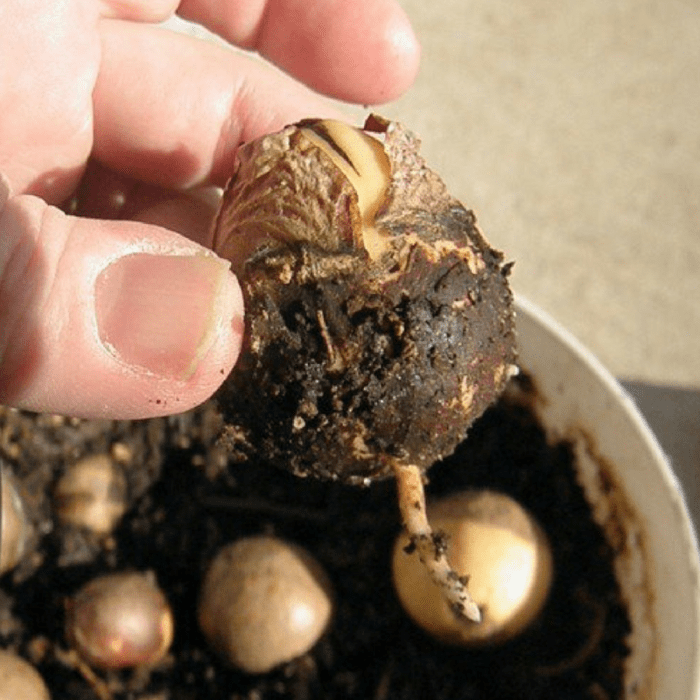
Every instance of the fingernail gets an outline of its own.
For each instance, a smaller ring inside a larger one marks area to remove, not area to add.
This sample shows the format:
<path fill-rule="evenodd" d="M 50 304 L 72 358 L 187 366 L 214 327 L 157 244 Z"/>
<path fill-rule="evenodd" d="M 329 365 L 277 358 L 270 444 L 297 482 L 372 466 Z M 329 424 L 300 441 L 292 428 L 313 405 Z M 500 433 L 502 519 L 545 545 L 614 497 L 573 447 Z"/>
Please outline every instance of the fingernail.
<path fill-rule="evenodd" d="M 200 362 L 215 341 L 223 323 L 234 324 L 237 319 L 231 319 L 232 309 L 240 293 L 235 278 L 224 260 L 211 256 L 173 256 L 142 254 L 132 254 L 118 259 L 100 273 L 96 282 L 96 315 L 98 334 L 105 348 L 123 363 L 147 370 L 153 374 L 169 378 L 187 379 L 195 372 Z"/>

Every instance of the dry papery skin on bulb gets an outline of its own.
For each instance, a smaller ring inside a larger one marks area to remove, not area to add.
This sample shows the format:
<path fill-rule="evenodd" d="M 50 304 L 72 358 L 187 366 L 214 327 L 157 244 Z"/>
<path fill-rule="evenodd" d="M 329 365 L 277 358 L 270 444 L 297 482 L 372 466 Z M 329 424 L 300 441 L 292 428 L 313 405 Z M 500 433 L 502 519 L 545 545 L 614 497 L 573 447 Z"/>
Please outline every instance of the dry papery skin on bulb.
<path fill-rule="evenodd" d="M 462 580 L 454 576 L 425 518 L 422 473 L 462 442 L 469 426 L 499 396 L 516 367 L 512 296 L 507 280 L 510 266 L 490 247 L 478 229 L 474 215 L 449 194 L 444 184 L 418 154 L 419 140 L 399 124 L 371 115 L 361 130 L 336 121 L 307 120 L 241 147 L 214 228 L 214 250 L 230 260 L 241 281 L 247 310 L 246 340 L 239 362 L 216 396 L 226 425 L 224 439 L 234 460 L 260 459 L 302 476 L 313 476 L 362 485 L 392 475 L 397 479 L 402 517 L 420 557 L 449 598 L 456 613 L 479 619 Z"/>

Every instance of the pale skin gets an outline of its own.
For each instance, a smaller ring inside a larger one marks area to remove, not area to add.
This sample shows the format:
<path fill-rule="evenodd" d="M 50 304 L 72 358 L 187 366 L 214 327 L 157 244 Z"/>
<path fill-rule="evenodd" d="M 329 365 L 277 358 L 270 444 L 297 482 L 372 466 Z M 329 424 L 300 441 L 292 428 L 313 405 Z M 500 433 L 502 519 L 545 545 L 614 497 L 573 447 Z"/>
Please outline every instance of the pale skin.
<path fill-rule="evenodd" d="M 211 186 L 223 186 L 237 145 L 307 116 L 336 116 L 339 110 L 321 95 L 356 103 L 379 104 L 395 99 L 411 85 L 417 71 L 420 49 L 403 12 L 394 0 L 152 0 L 6 0 L 0 4 L 0 403 L 33 410 L 91 417 L 134 418 L 180 412 L 201 403 L 214 392 L 234 364 L 241 344 L 243 309 L 239 286 L 231 272 L 207 251 L 209 223 L 217 202 Z M 225 48 L 168 32 L 153 25 L 176 12 L 208 27 L 231 44 L 260 53 L 282 71 Z"/>

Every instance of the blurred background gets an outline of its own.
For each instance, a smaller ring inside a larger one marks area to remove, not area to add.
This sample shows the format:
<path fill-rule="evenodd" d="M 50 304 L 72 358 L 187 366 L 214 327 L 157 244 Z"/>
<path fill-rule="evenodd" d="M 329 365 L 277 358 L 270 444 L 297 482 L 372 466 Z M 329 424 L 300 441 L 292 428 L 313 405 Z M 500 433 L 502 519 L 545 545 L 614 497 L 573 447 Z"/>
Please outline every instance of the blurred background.
<path fill-rule="evenodd" d="M 578 337 L 625 384 L 656 432 L 683 483 L 696 521 L 700 523 L 700 2 L 696 0 L 566 0 L 562 2 L 486 0 L 401 0 L 423 45 L 422 67 L 416 84 L 406 96 L 379 111 L 400 121 L 421 136 L 426 159 L 445 179 L 453 194 L 474 210 L 489 241 L 516 262 L 512 279 L 515 291 L 538 305 Z M 354 110 L 360 121 L 366 110 Z"/>

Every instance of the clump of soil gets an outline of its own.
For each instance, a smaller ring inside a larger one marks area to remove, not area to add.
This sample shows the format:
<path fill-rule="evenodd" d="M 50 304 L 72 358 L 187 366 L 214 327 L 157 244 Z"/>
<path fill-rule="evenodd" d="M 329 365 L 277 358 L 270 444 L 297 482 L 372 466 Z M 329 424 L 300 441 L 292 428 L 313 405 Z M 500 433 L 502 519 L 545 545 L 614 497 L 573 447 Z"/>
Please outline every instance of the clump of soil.
<path fill-rule="evenodd" d="M 620 700 L 623 692 L 623 664 L 630 625 L 612 569 L 614 552 L 595 523 L 577 480 L 572 452 L 567 443 L 549 444 L 531 406 L 526 383 L 515 381 L 502 399 L 479 419 L 454 455 L 431 469 L 428 498 L 467 488 L 486 487 L 512 495 L 534 514 L 552 542 L 555 570 L 554 586 L 540 618 L 524 633 L 505 645 L 473 651 L 440 645 L 414 626 L 400 607 L 391 583 L 391 551 L 401 526 L 393 480 L 377 481 L 367 488 L 295 477 L 262 462 L 229 466 L 217 438 L 221 430 L 220 418 L 211 403 L 182 416 L 139 422 L 93 422 L 34 415 L 0 408 L 0 456 L 20 482 L 36 532 L 32 554 L 0 581 L 0 648 L 13 649 L 36 665 L 57 700 L 208 700 L 332 699 L 541 700 L 552 698 Z M 225 666 L 206 645 L 196 621 L 196 602 L 206 566 L 220 547 L 240 537 L 269 532 L 307 548 L 326 570 L 335 592 L 335 611 L 326 635 L 307 655 L 263 675 L 248 675 Z M 66 598 L 97 575 L 133 569 L 153 572 L 175 612 L 175 641 L 167 658 L 151 671 L 90 672 L 69 653 L 63 630 Z M 88 454 L 107 454 L 125 471 L 128 511 L 113 534 L 105 540 L 55 520 L 51 497 L 55 483 L 67 467 Z"/>

